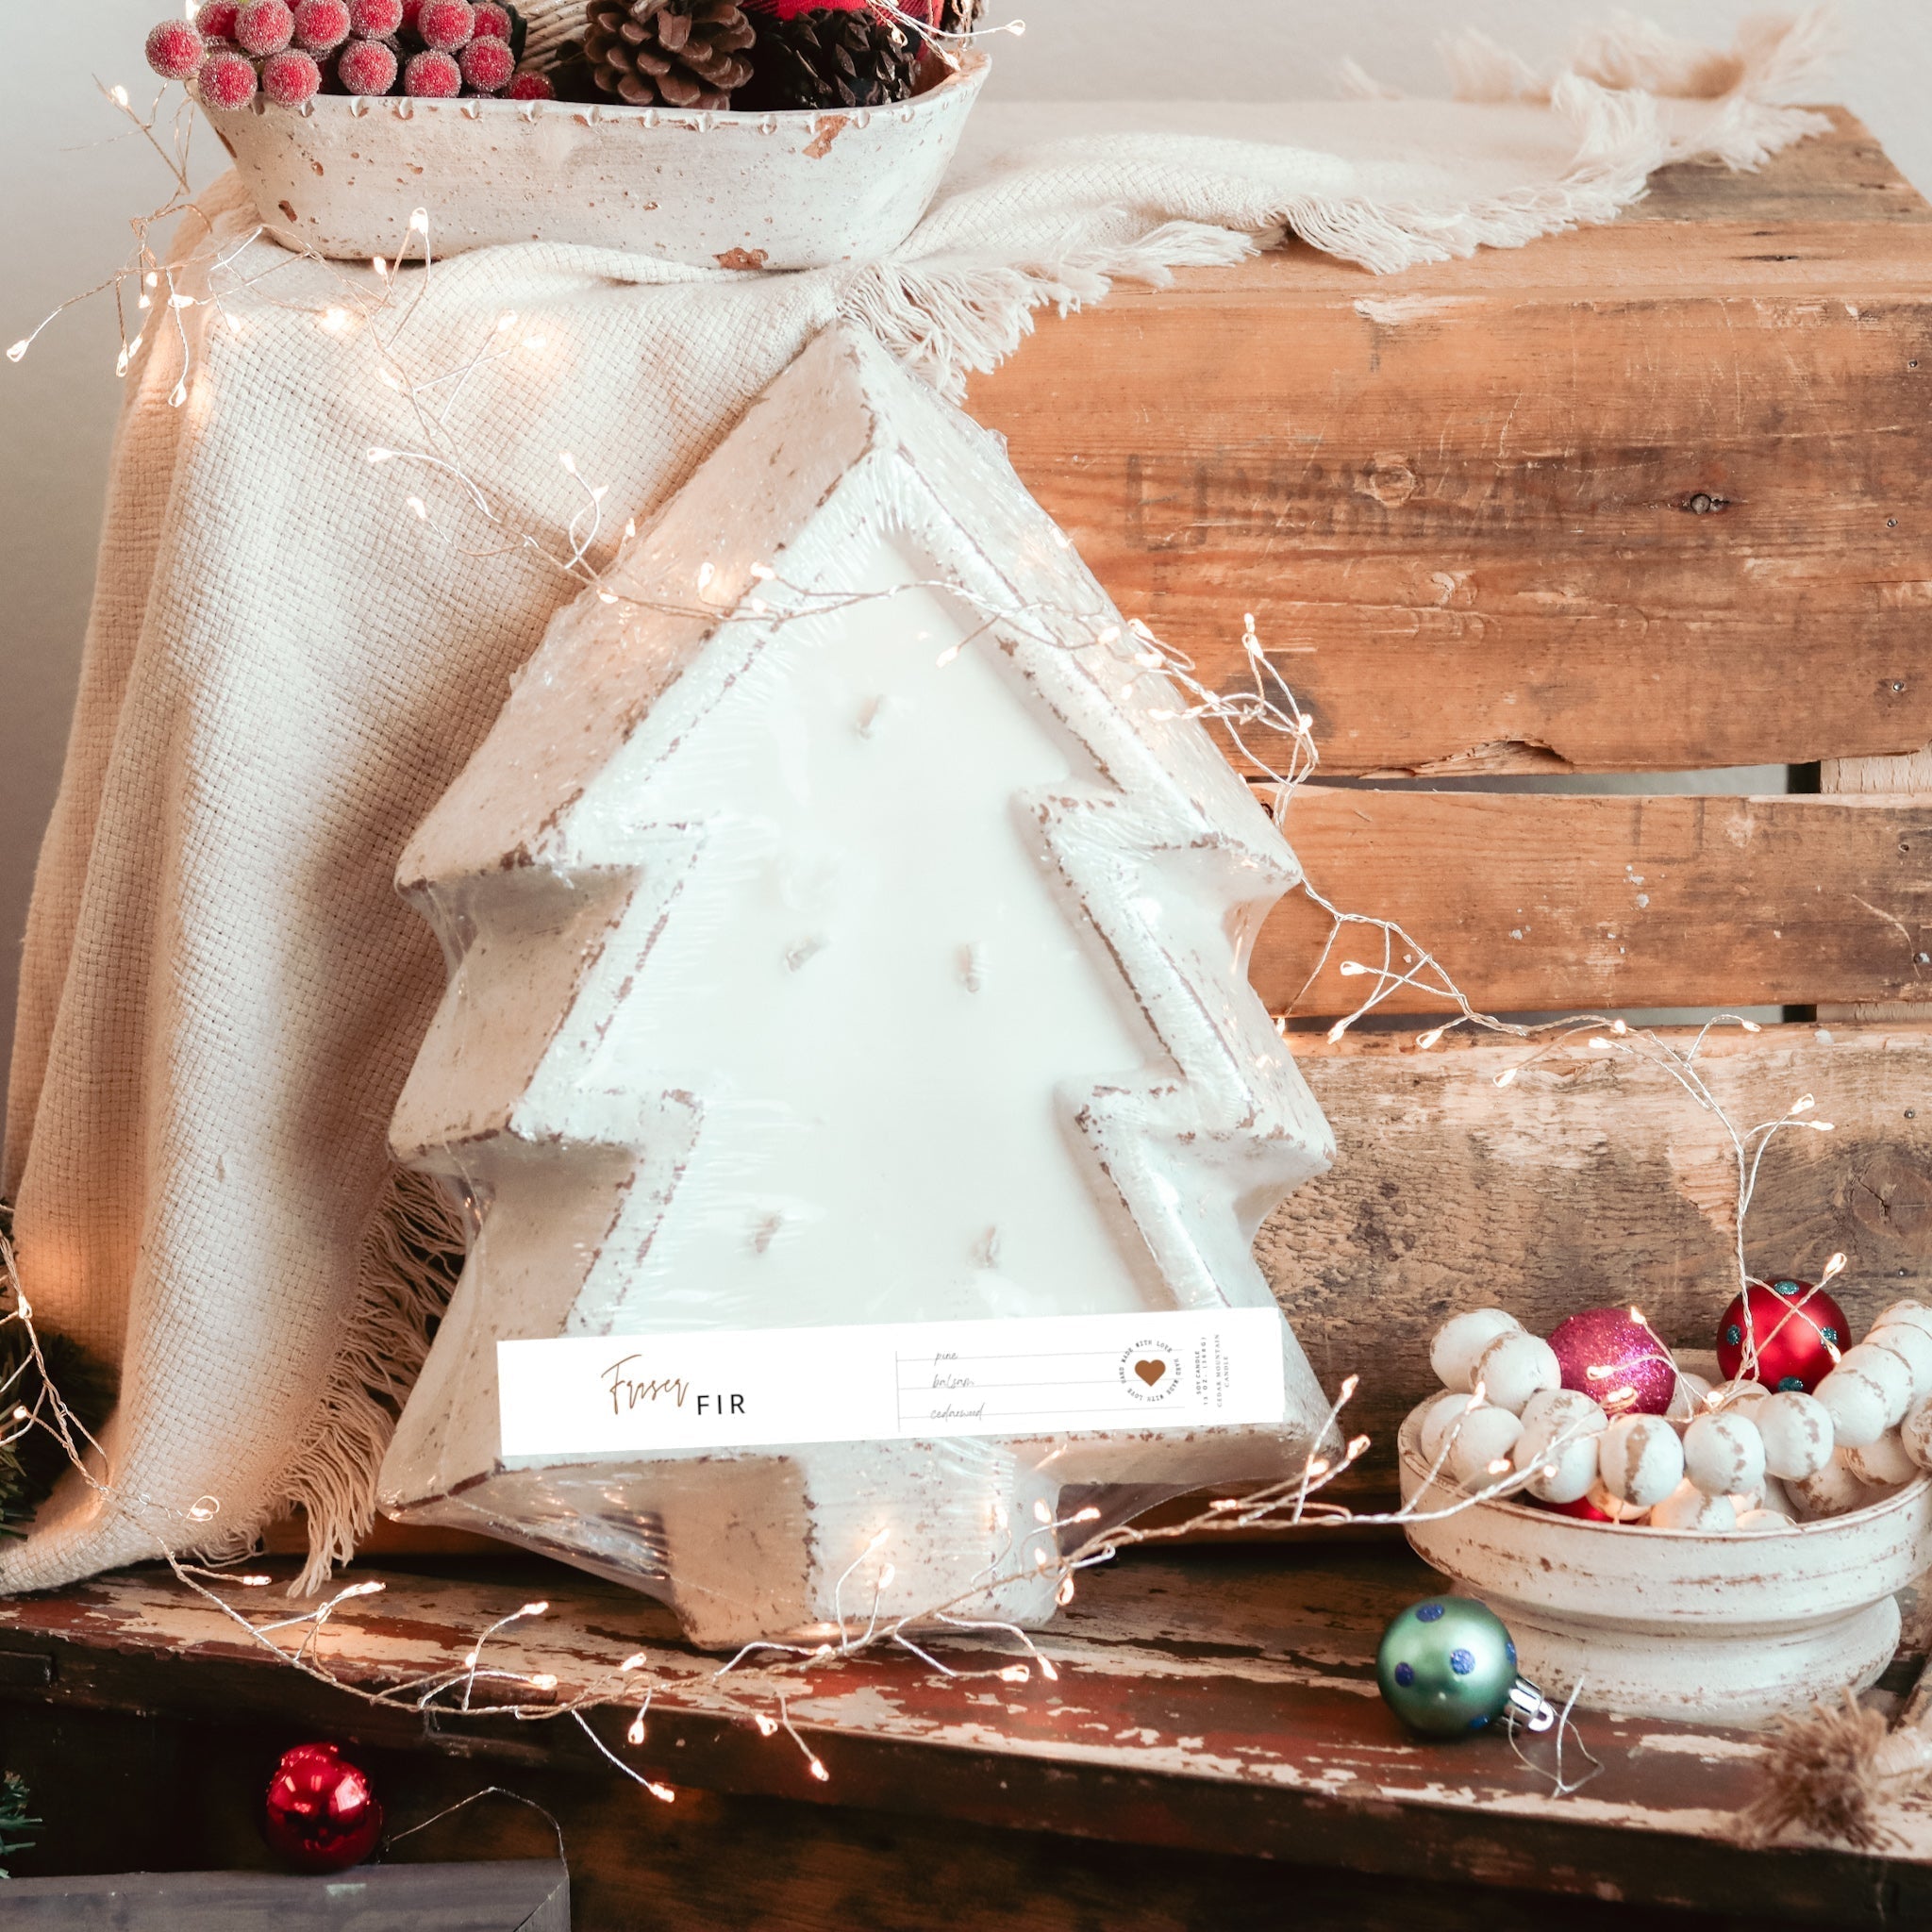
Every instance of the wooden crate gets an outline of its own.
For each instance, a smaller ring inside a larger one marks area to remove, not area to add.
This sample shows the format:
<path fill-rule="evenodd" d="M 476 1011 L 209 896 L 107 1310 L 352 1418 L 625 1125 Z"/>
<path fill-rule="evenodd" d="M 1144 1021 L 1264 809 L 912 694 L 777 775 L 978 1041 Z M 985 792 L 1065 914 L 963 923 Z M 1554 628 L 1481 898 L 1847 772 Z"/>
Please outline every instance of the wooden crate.
<path fill-rule="evenodd" d="M 1851 116 L 1753 176 L 1677 167 L 1619 224 L 1378 281 L 1302 246 L 1057 320 L 969 398 L 1117 599 L 1226 686 L 1239 678 L 1243 611 L 1314 718 L 1325 774 L 1355 778 L 1665 772 L 1817 763 L 1817 796 L 1563 796 L 1310 787 L 1293 801 L 1288 831 L 1311 878 L 1341 906 L 1401 922 L 1486 1011 L 1540 1013 L 1724 1006 L 1824 1008 L 1830 1018 L 1712 1039 L 1712 1088 L 1740 1125 L 1774 1117 L 1808 1091 L 1836 1134 L 1786 1136 L 1767 1159 L 1747 1252 L 1761 1272 L 1800 1273 L 1842 1248 L 1853 1318 L 1932 1286 L 1932 1038 L 1907 1019 L 1932 1003 L 1932 767 L 1910 757 L 1932 741 L 1932 211 Z M 1721 1127 L 1665 1076 L 1578 1047 L 1499 1091 L 1519 1047 L 1464 1039 L 1424 1055 L 1407 1037 L 1324 1041 L 1320 1028 L 1294 1041 L 1341 1145 L 1335 1173 L 1291 1200 L 1263 1232 L 1262 1258 L 1324 1382 L 1363 1374 L 1357 1419 L 1386 1445 L 1398 1416 L 1428 1388 L 1427 1336 L 1454 1308 L 1501 1301 L 1537 1329 L 1591 1302 L 1638 1302 L 1672 1341 L 1706 1346 L 1736 1280 L 1729 1249 L 1735 1174 Z M 1382 955 L 1359 938 L 1305 990 L 1327 921 L 1299 898 L 1278 910 L 1259 943 L 1255 979 L 1273 1008 L 1324 1019 L 1352 1010 L 1367 982 L 1335 966 Z M 1391 1010 L 1441 1010 L 1407 993 Z"/>
<path fill-rule="evenodd" d="M 1381 282 L 1299 249 L 1055 322 L 971 399 L 1119 598 L 1226 680 L 1246 608 L 1315 712 L 1331 774 L 1603 773 L 1816 763 L 1816 793 L 1751 799 L 1444 796 L 1318 788 L 1296 801 L 1291 836 L 1327 891 L 1425 936 L 1480 1005 L 1522 1010 L 1735 1002 L 1819 1008 L 1821 1017 L 1713 1040 L 1708 1078 L 1738 1120 L 1757 1122 L 1810 1091 L 1835 1133 L 1789 1137 L 1767 1161 L 1750 1256 L 1780 1273 L 1844 1248 L 1853 1313 L 1932 1285 L 1932 993 L 1924 837 L 1932 796 L 1932 516 L 1919 503 L 1931 444 L 1932 214 L 1847 116 L 1754 177 L 1675 169 L 1618 225 Z M 1496 1742 L 1434 1746 L 1406 1739 L 1374 1694 L 1373 1650 L 1384 1619 L 1431 1582 L 1405 1547 L 1303 1544 L 1136 1556 L 1085 1576 L 1069 1618 L 1043 1640 L 1062 1674 L 1012 1686 L 982 1647 L 949 1650 L 962 1681 L 899 1656 L 817 1664 L 790 1712 L 831 1775 L 820 1784 L 643 1598 L 512 1557 L 391 1576 L 389 1595 L 343 1605 L 319 1641 L 332 1670 L 367 1688 L 423 1672 L 536 1594 L 553 1612 L 493 1640 L 491 1654 L 569 1692 L 641 1644 L 663 1694 L 639 1748 L 622 1742 L 629 1713 L 599 1713 L 599 1737 L 680 1793 L 669 1807 L 641 1796 L 568 1721 L 486 1724 L 366 1707 L 288 1672 L 163 1577 L 133 1575 L 0 1607 L 5 1739 L 66 1833 L 45 1856 L 117 1868 L 142 1829 L 156 1862 L 260 1862 L 246 1809 L 279 1745 L 329 1730 L 361 1741 L 410 1822 L 491 1782 L 513 1786 L 564 1821 L 579 1926 L 840 1925 L 1066 1928 L 1475 1926 L 1904 1923 L 1932 1914 L 1932 1837 L 1916 1812 L 1884 1861 L 1819 1844 L 1757 1854 L 1738 1844 L 1736 1810 L 1759 1789 L 1757 1740 L 1586 1715 L 1581 1736 L 1606 1771 L 1573 1802 Z M 1500 1300 L 1541 1327 L 1586 1302 L 1639 1300 L 1667 1334 L 1701 1341 L 1729 1289 L 1733 1176 L 1721 1131 L 1661 1076 L 1580 1047 L 1498 1089 L 1516 1049 L 1479 1040 L 1419 1053 L 1409 1034 L 1325 1040 L 1293 1036 L 1343 1158 L 1269 1222 L 1258 1250 L 1324 1380 L 1362 1374 L 1357 1418 L 1382 1440 L 1427 1383 L 1426 1337 L 1444 1311 Z M 426 1857 L 548 1853 L 542 1820 L 468 1811 L 411 1842 Z M 1290 906 L 1264 938 L 1258 981 L 1277 1008 L 1298 992 L 1315 928 Z M 1894 1712 L 1923 1669 L 1927 1628 L 1913 1608 L 1904 1653 L 1873 1702 Z M 1328 974 L 1305 1002 L 1320 1021 L 1362 983 Z"/>

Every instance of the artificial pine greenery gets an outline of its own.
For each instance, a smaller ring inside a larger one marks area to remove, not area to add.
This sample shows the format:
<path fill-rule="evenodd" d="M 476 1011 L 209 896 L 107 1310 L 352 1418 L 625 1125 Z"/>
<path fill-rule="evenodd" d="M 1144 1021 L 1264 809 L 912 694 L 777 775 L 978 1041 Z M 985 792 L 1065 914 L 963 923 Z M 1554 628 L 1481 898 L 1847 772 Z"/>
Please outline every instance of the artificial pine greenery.
<path fill-rule="evenodd" d="M 12 1269 L 10 1205 L 0 1201 L 0 1418 L 14 1417 L 25 1407 L 29 1419 L 0 1423 L 0 1535 L 18 1537 L 71 1461 L 68 1444 L 61 1435 L 50 1387 L 80 1427 L 96 1436 L 113 1405 L 112 1378 L 81 1347 L 56 1334 L 30 1332 L 27 1324 L 8 1318 L 18 1302 Z M 37 1360 L 32 1344 L 37 1338 L 41 1351 Z"/>
<path fill-rule="evenodd" d="M 29 1797 L 25 1782 L 17 1774 L 8 1773 L 0 1780 L 0 1859 L 32 1848 L 42 1821 L 28 1813 Z M 0 1866 L 0 1879 L 10 1875 L 4 1866 Z"/>

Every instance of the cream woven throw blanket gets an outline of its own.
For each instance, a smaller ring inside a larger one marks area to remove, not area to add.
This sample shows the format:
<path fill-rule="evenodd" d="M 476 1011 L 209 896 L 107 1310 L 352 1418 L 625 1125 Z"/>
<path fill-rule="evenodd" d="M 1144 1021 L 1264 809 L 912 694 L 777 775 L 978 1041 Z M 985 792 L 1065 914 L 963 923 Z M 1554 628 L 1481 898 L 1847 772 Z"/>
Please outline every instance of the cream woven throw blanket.
<path fill-rule="evenodd" d="M 1661 162 L 1699 155 L 1747 167 L 1821 124 L 1778 103 L 1807 88 L 1825 31 L 1810 19 L 1749 29 L 1736 53 L 1713 56 L 1622 21 L 1552 80 L 1475 41 L 1452 49 L 1461 103 L 1394 102 L 1356 75 L 1358 99 L 1331 106 L 981 109 L 959 164 L 924 226 L 883 265 L 784 276 L 687 270 L 627 255 L 528 243 L 403 271 L 388 308 L 373 268 L 319 264 L 258 240 L 230 176 L 175 243 L 183 288 L 221 298 L 163 318 L 128 376 L 73 739 L 30 910 L 0 1190 L 16 1201 L 19 1272 L 37 1318 L 120 1366 L 120 1407 L 106 1435 L 106 1485 L 69 1479 L 25 1541 L 0 1555 L 0 1587 L 47 1587 L 158 1552 L 237 1548 L 292 1504 L 308 1510 L 315 1577 L 354 1548 L 398 1400 L 419 1366 L 454 1232 L 433 1196 L 391 1170 L 385 1126 L 444 978 L 434 941 L 391 888 L 401 845 L 477 744 L 555 608 L 578 588 L 515 534 L 561 531 L 589 503 L 583 478 L 607 490 L 599 546 L 674 492 L 756 394 L 833 318 L 856 317 L 949 393 L 1021 342 L 1035 307 L 1099 300 L 1115 275 L 1159 281 L 1172 265 L 1229 262 L 1288 229 L 1379 272 L 1614 217 Z M 500 522 L 449 471 L 368 453 L 425 446 L 408 398 L 385 382 L 377 337 L 416 383 L 457 370 L 433 394 L 460 465 Z M 518 356 L 480 356 L 509 314 Z"/>

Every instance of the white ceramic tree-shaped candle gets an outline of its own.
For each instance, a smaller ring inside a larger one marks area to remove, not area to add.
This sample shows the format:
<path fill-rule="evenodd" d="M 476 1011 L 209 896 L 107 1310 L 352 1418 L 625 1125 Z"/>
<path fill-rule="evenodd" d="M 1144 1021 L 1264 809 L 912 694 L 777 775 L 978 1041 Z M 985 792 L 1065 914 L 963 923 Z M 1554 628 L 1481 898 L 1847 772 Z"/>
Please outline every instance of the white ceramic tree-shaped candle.
<path fill-rule="evenodd" d="M 1008 467 L 999 444 L 853 332 L 830 332 L 808 347 L 593 591 L 558 615 L 491 736 L 408 849 L 400 879 L 445 940 L 452 981 L 394 1118 L 398 1155 L 460 1181 L 479 1208 L 469 1264 L 382 1472 L 387 1510 L 505 1533 L 664 1594 L 700 1642 L 824 1633 L 856 1607 L 894 1618 L 936 1608 L 1042 1620 L 1053 1591 L 1000 1567 L 1070 1486 L 1171 1486 L 1282 1472 L 1318 1435 L 1326 1407 L 1285 1322 L 1283 1413 L 1267 1430 L 1043 1430 L 1037 1436 L 547 1460 L 502 1454 L 494 1346 L 501 1340 L 1274 1305 L 1249 1248 L 1264 1212 L 1332 1156 L 1330 1134 L 1244 975 L 1254 933 L 1296 874 L 1288 847 Z"/>

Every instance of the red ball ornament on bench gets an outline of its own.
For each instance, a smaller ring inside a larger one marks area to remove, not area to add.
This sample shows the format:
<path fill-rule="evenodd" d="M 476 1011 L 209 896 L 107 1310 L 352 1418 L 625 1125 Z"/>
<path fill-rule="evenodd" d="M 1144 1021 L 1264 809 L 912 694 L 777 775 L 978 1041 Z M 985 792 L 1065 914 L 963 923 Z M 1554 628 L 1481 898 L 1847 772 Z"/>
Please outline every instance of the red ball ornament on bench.
<path fill-rule="evenodd" d="M 1719 1365 L 1725 1378 L 1746 1377 L 1774 1391 L 1813 1391 L 1852 1341 L 1850 1327 L 1842 1309 L 1827 1292 L 1808 1282 L 1782 1279 L 1770 1283 L 1756 1281 L 1731 1302 L 1719 1322 L 1716 1343 Z"/>
<path fill-rule="evenodd" d="M 343 1871 L 365 1860 L 375 1849 L 383 1828 L 384 1811 L 364 1773 L 330 1741 L 300 1743 L 284 1754 L 267 1789 L 262 1834 L 270 1847 L 294 1870 L 318 1874 Z"/>

